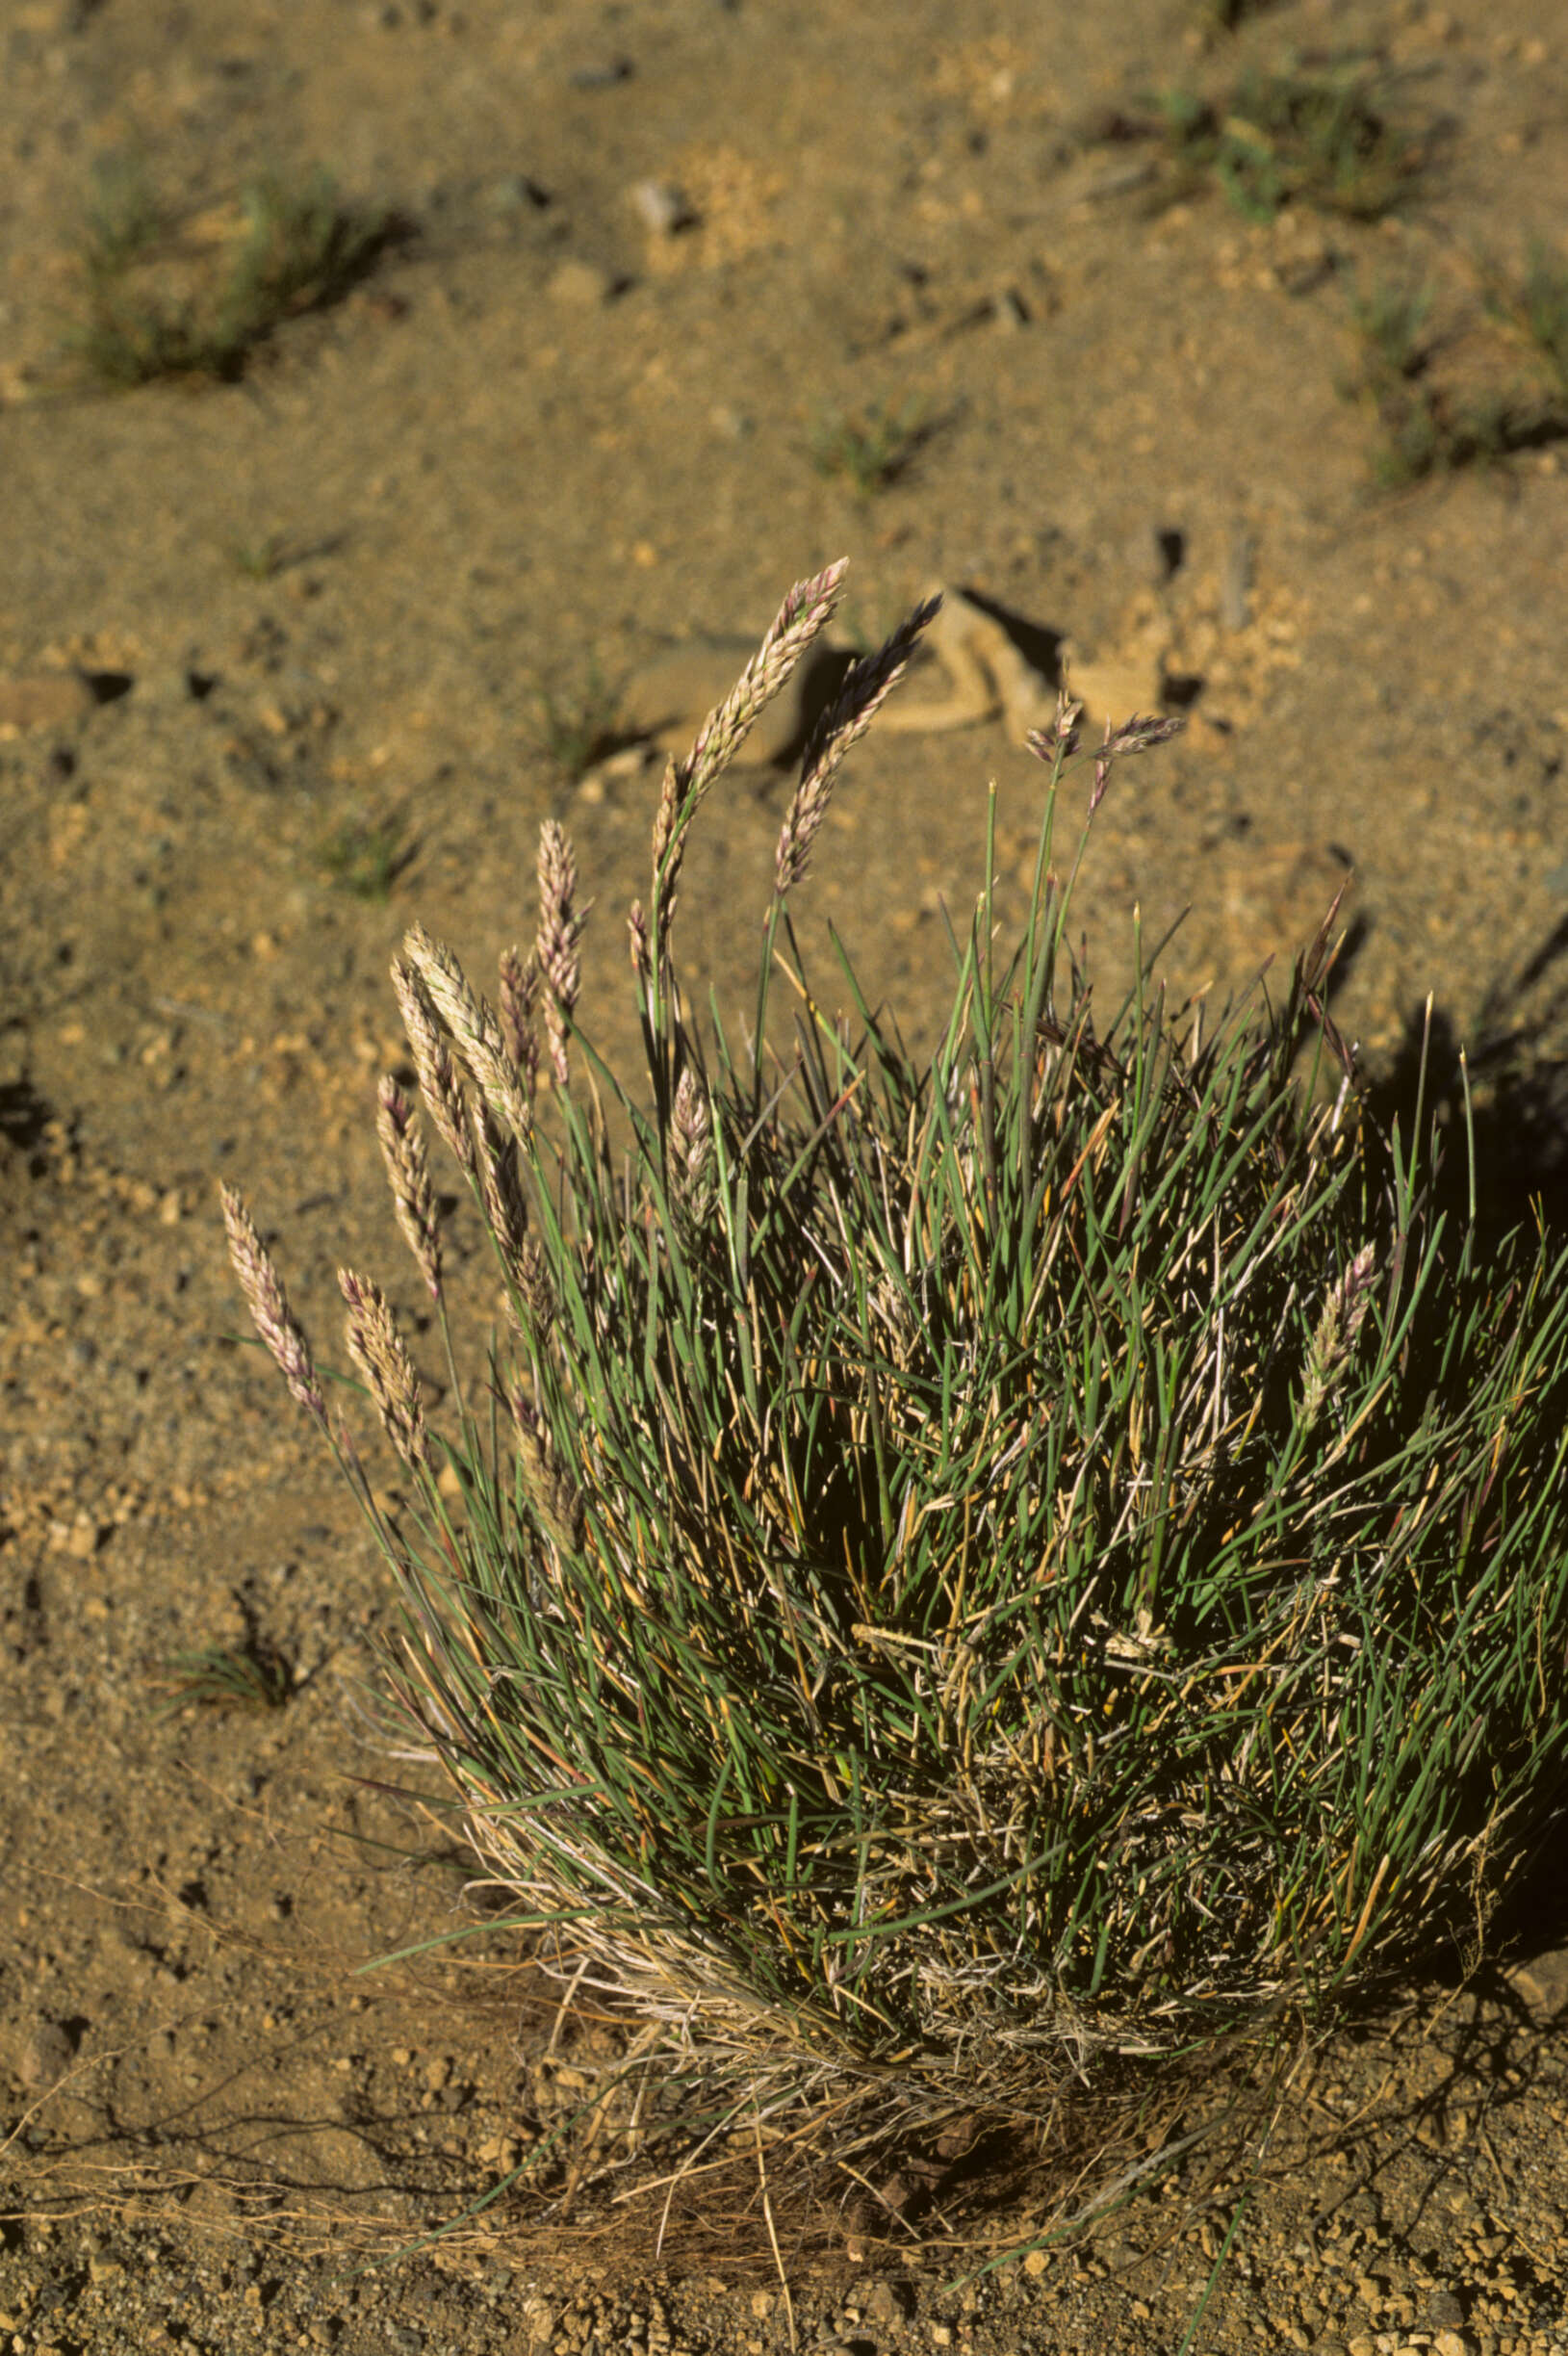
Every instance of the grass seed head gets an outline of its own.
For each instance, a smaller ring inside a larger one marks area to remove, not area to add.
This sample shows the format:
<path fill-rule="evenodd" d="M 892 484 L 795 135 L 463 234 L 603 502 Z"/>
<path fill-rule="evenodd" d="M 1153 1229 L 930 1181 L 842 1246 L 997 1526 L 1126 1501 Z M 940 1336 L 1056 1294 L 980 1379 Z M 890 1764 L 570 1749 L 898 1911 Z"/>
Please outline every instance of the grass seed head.
<path fill-rule="evenodd" d="M 414 964 L 399 959 L 393 963 L 392 977 L 425 1105 L 440 1135 L 470 1182 L 477 1183 L 477 1163 L 462 1087 L 428 990 Z"/>
<path fill-rule="evenodd" d="M 230 1256 L 257 1331 L 282 1371 L 292 1395 L 326 1430 L 325 1404 L 305 1333 L 290 1309 L 284 1285 L 239 1193 L 225 1184 L 219 1189 Z"/>
<path fill-rule="evenodd" d="M 865 732 L 884 702 L 903 677 L 915 645 L 939 609 L 939 596 L 919 604 L 875 654 L 853 662 L 834 702 L 824 713 L 803 754 L 801 777 L 783 824 L 775 858 L 775 891 L 781 900 L 805 878 L 812 844 L 826 813 L 837 770 L 849 749 Z"/>
<path fill-rule="evenodd" d="M 500 1010 L 506 1048 L 523 1075 L 531 1103 L 537 1093 L 540 1051 L 534 1018 L 542 978 L 536 956 L 514 945 L 502 951 L 499 959 Z"/>
<path fill-rule="evenodd" d="M 527 1236 L 528 1214 L 519 1175 L 516 1140 L 500 1126 L 487 1103 L 477 1108 L 475 1125 L 476 1152 L 486 1222 L 508 1279 L 515 1284 L 520 1281 Z"/>
<path fill-rule="evenodd" d="M 640 901 L 633 901 L 628 913 L 628 950 L 633 973 L 641 986 L 646 987 L 652 975 L 652 952 L 649 927 L 645 909 Z"/>
<path fill-rule="evenodd" d="M 381 1288 L 346 1268 L 339 1271 L 339 1283 L 347 1310 L 346 1325 L 348 1351 L 366 1383 L 384 1428 L 399 1459 L 413 1471 L 428 1468 L 430 1453 L 418 1377 Z"/>
<path fill-rule="evenodd" d="M 511 1392 L 510 1403 L 519 1442 L 519 1461 L 529 1501 L 547 1537 L 559 1549 L 570 1552 L 581 1544 L 583 1533 L 580 1493 L 560 1463 L 552 1431 L 520 1385 Z"/>
<path fill-rule="evenodd" d="M 699 1074 L 689 1066 L 681 1073 L 671 1117 L 669 1183 L 673 1209 L 688 1236 L 701 1236 L 708 1227 L 715 1202 L 714 1152 L 711 1111 Z"/>
<path fill-rule="evenodd" d="M 384 1074 L 378 1086 L 377 1132 L 389 1177 L 397 1219 L 433 1301 L 439 1302 L 441 1295 L 441 1242 L 439 1223 L 426 1151 L 414 1107 L 392 1074 Z"/>
<path fill-rule="evenodd" d="M 524 1075 L 508 1051 L 500 1023 L 486 999 L 472 991 L 455 955 L 416 924 L 404 940 L 406 962 L 416 971 L 461 1061 L 497 1118 L 509 1127 L 520 1144 L 527 1144 L 532 1126 L 531 1106 Z"/>
<path fill-rule="evenodd" d="M 580 945 L 586 914 L 576 911 L 577 872 L 575 855 L 568 838 L 555 819 L 547 819 L 541 829 L 538 862 L 540 919 L 534 961 L 543 983 L 546 1024 L 553 1068 L 557 1084 L 564 1087 L 569 1077 L 567 1036 L 580 988 Z"/>
<path fill-rule="evenodd" d="M 1375 1247 L 1370 1243 L 1358 1251 L 1327 1291 L 1308 1349 L 1304 1373 L 1300 1417 L 1303 1434 L 1315 1427 L 1337 1370 L 1352 1351 L 1370 1307 L 1376 1263 Z"/>
<path fill-rule="evenodd" d="M 668 763 L 662 781 L 653 838 L 654 898 L 657 916 L 656 953 L 661 965 L 667 952 L 686 834 L 705 795 L 737 752 L 760 713 L 784 686 L 811 644 L 827 626 L 839 601 L 848 560 L 841 560 L 791 587 L 754 656 L 730 694 L 707 716 L 683 761 Z"/>

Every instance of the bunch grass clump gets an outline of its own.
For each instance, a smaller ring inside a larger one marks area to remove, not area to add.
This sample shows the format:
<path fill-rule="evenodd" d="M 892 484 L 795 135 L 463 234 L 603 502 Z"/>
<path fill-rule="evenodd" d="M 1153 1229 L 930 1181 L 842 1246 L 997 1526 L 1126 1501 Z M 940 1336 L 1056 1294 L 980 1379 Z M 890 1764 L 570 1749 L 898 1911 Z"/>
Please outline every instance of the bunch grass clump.
<path fill-rule="evenodd" d="M 267 172 L 246 183 L 217 239 L 198 235 L 160 201 L 142 166 L 134 158 L 110 158 L 99 165 L 87 207 L 80 251 L 87 304 L 69 339 L 81 366 L 106 385 L 131 388 L 171 375 L 237 381 L 255 352 L 287 320 L 337 302 L 368 273 L 398 229 L 392 215 L 344 202 L 330 174 L 319 168 L 296 178 Z"/>
<path fill-rule="evenodd" d="M 1225 102 L 1217 106 L 1185 91 L 1172 92 L 1165 101 L 1166 135 L 1175 162 L 1182 172 L 1213 177 L 1233 208 L 1249 220 L 1270 222 L 1290 203 L 1308 203 L 1345 218 L 1366 221 L 1383 218 L 1407 200 L 1429 162 L 1430 138 L 1397 123 L 1387 93 L 1365 72 L 1252 72 L 1243 77 Z"/>
<path fill-rule="evenodd" d="M 809 447 L 813 465 L 820 476 L 846 479 L 860 496 L 866 499 L 901 480 L 936 430 L 934 420 L 919 399 L 911 399 L 899 404 L 874 403 L 856 416 L 830 409 L 820 414 L 812 427 Z"/>
<path fill-rule="evenodd" d="M 569 783 L 578 783 L 606 752 L 624 740 L 623 684 L 606 676 L 596 659 L 591 659 L 576 680 L 541 680 L 534 688 L 535 739 L 541 753 L 561 779 Z"/>
<path fill-rule="evenodd" d="M 1517 279 L 1490 271 L 1483 308 L 1490 324 L 1467 325 L 1462 314 L 1434 324 L 1435 282 L 1379 280 L 1351 304 L 1360 347 L 1360 370 L 1344 390 L 1372 409 L 1380 430 L 1373 470 L 1382 484 L 1399 488 L 1436 473 L 1505 459 L 1516 452 L 1549 445 L 1568 435 L 1568 277 L 1536 246 Z M 1524 367 L 1517 366 L 1510 344 L 1522 350 Z"/>
<path fill-rule="evenodd" d="M 208 1646 L 178 1653 L 169 1664 L 166 1682 L 173 1696 L 163 1714 L 171 1715 L 193 1704 L 222 1708 L 275 1710 L 285 1706 L 294 1689 L 289 1666 L 273 1649 L 255 1642 L 241 1647 Z"/>
<path fill-rule="evenodd" d="M 1504 308 L 1510 308 L 1530 342 L 1547 361 L 1564 397 L 1568 399 L 1568 262 L 1537 239 L 1528 248 L 1526 263 L 1511 307 L 1504 296 Z"/>
<path fill-rule="evenodd" d="M 248 1212 L 225 1192 L 230 1246 L 253 1314 L 294 1394 L 337 1450 L 389 1561 L 403 1611 L 393 1686 L 405 1739 L 445 1766 L 489 1876 L 511 1894 L 548 1969 L 623 2010 L 629 2075 L 666 2066 L 719 2090 L 708 2119 L 764 2135 L 811 2096 L 834 2106 L 839 2156 L 987 2114 L 1041 2123 L 1069 2085 L 1114 2056 L 1170 2058 L 1290 2006 L 1326 2017 L 1349 1992 L 1455 1941 L 1478 1953 L 1495 1903 L 1563 1810 L 1568 1713 L 1568 1263 L 1541 1229 L 1488 1252 L 1436 1217 L 1419 1107 L 1411 1138 L 1375 1136 L 1327 1005 L 1332 909 L 1279 1005 L 1204 1034 L 1141 980 L 1102 1031 L 1065 941 L 1074 878 L 1113 773 L 1176 724 L 1133 717 L 1095 750 L 1085 830 L 1064 870 L 1056 828 L 1077 709 L 1034 741 L 1045 767 L 1034 891 L 1019 939 L 998 943 L 989 856 L 938 1046 L 917 1057 L 841 964 L 842 1019 L 808 974 L 791 919 L 843 756 L 896 684 L 933 606 L 855 664 L 814 736 L 781 830 L 745 1042 L 688 1008 L 671 944 L 685 845 L 707 792 L 835 606 L 841 565 L 792 589 L 757 657 L 661 786 L 649 893 L 629 923 L 645 1071 L 634 1086 L 600 1060 L 578 1024 L 581 919 L 571 848 L 553 821 L 543 833 L 537 942 L 503 955 L 497 1006 L 418 928 L 394 971 L 424 1108 L 384 1080 L 379 1124 L 398 1216 L 436 1327 L 448 1332 L 442 1235 L 422 1121 L 454 1156 L 493 1247 L 506 1309 L 483 1394 L 464 1396 L 447 1335 L 451 1427 L 432 1428 L 404 1332 L 378 1285 L 345 1270 L 348 1352 L 404 1469 L 407 1507 L 383 1510 Z M 627 2149 L 656 2114 L 637 2098 Z"/>
<path fill-rule="evenodd" d="M 395 885 L 415 859 L 418 851 L 402 814 L 395 812 L 375 819 L 357 813 L 342 819 L 320 840 L 317 855 L 319 865 L 330 881 L 349 896 L 373 903 L 386 902 Z"/>

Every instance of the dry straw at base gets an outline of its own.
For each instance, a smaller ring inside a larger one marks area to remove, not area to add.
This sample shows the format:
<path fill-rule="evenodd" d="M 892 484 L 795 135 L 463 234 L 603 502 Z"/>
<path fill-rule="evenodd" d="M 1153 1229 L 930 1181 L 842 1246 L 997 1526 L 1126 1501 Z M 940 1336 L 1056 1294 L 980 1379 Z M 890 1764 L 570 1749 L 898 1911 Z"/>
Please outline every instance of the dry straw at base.
<path fill-rule="evenodd" d="M 1075 708 L 1033 744 L 1047 769 L 1031 909 L 1010 951 L 996 943 L 990 863 L 935 1053 L 915 1059 L 841 966 L 842 1021 L 805 973 L 787 902 L 807 874 L 842 756 L 897 683 L 930 608 L 852 670 L 808 748 L 779 841 L 746 1048 L 689 1014 L 671 946 L 685 841 L 707 791 L 834 610 L 842 565 L 794 588 L 741 680 L 662 781 L 650 893 L 629 921 L 646 1070 L 634 1085 L 604 1067 L 577 1024 L 580 924 L 570 847 L 546 827 L 537 944 L 502 954 L 498 1012 L 421 930 L 394 970 L 425 1114 L 456 1161 L 493 1246 L 508 1309 L 484 1397 L 463 1397 L 447 1331 L 440 1231 L 419 1114 L 383 1081 L 379 1123 L 398 1215 L 444 1338 L 453 1417 L 428 1427 L 416 1368 L 385 1294 L 346 1271 L 349 1351 L 406 1472 L 406 1508 L 384 1512 L 247 1213 L 225 1196 L 234 1258 L 264 1340 L 336 1450 L 391 1565 L 404 1614 L 396 1702 L 460 1794 L 472 1844 L 566 1981 L 619 2000 L 636 2028 L 627 2069 L 694 2075 L 725 2119 L 782 2125 L 812 2096 L 835 2107 L 840 2155 L 983 2112 L 1039 2125 L 1109 2057 L 1186 2054 L 1285 2005 L 1325 2017 L 1348 1991 L 1452 1942 L 1477 1955 L 1496 1903 L 1564 1813 L 1568 1678 L 1568 1289 L 1544 1227 L 1488 1252 L 1434 1213 L 1419 1106 L 1414 1142 L 1375 1135 L 1326 1005 L 1332 911 L 1278 1006 L 1203 1034 L 1139 983 L 1101 1036 L 1064 940 L 1074 877 L 1115 766 L 1174 725 L 1134 718 L 1096 748 L 1088 821 L 1064 877 L 1052 845 Z"/>

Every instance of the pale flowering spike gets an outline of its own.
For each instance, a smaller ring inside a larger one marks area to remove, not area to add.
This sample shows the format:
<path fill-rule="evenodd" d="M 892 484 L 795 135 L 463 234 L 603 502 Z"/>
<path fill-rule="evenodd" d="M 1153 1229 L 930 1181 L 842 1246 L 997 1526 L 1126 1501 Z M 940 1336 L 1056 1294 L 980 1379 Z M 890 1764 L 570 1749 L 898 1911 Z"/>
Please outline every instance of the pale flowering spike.
<path fill-rule="evenodd" d="M 422 1095 L 439 1134 L 471 1181 L 477 1182 L 477 1168 L 463 1092 L 431 998 L 416 970 L 401 960 L 393 962 L 392 977 L 420 1081 Z"/>
<path fill-rule="evenodd" d="M 347 1307 L 347 1337 L 350 1354 L 366 1383 L 390 1440 L 402 1462 L 415 1471 L 428 1467 L 430 1453 L 418 1377 L 383 1293 L 377 1285 L 348 1269 L 339 1269 L 339 1284 Z"/>
<path fill-rule="evenodd" d="M 476 1124 L 476 1138 L 486 1218 L 507 1272 L 516 1279 L 521 1264 L 527 1231 L 527 1204 L 518 1174 L 516 1142 L 495 1118 L 488 1106 L 482 1106 Z"/>
<path fill-rule="evenodd" d="M 441 1242 L 434 1193 L 424 1138 L 419 1127 L 414 1107 L 392 1074 L 383 1075 L 378 1086 L 377 1132 L 387 1168 L 398 1221 L 434 1302 L 441 1298 Z"/>
<path fill-rule="evenodd" d="M 655 814 L 653 841 L 653 865 L 655 877 L 659 873 L 675 835 L 684 790 L 689 784 L 689 772 L 671 756 L 666 759 Z"/>
<path fill-rule="evenodd" d="M 473 992 L 454 954 L 417 925 L 405 937 L 404 949 L 409 964 L 416 970 L 461 1060 L 497 1115 L 526 1147 L 531 1135 L 532 1113 L 522 1073 L 508 1053 L 498 1018 L 486 1000 Z"/>
<path fill-rule="evenodd" d="M 714 1152 L 711 1113 L 707 1094 L 697 1075 L 689 1066 L 680 1074 L 670 1119 L 668 1181 L 675 1214 L 693 1232 L 703 1230 L 711 1214 L 714 1198 Z"/>
<path fill-rule="evenodd" d="M 640 982 L 646 984 L 651 977 L 652 962 L 649 924 L 641 900 L 632 902 L 628 919 L 629 952 L 633 971 Z"/>
<path fill-rule="evenodd" d="M 1088 805 L 1088 815 L 1092 817 L 1096 814 L 1105 797 L 1113 764 L 1109 749 L 1113 735 L 1112 724 L 1106 720 L 1104 743 L 1094 762 L 1094 778 Z"/>
<path fill-rule="evenodd" d="M 657 913 L 656 955 L 662 963 L 668 945 L 685 837 L 701 800 L 732 760 L 761 712 L 787 681 L 806 653 L 831 618 L 840 595 L 848 559 L 840 559 L 816 576 L 796 583 L 786 595 L 774 621 L 730 694 L 707 717 L 684 759 L 666 767 L 654 834 L 655 900 Z"/>
<path fill-rule="evenodd" d="M 540 1051 L 533 1017 L 542 980 L 536 957 L 514 945 L 502 951 L 499 961 L 500 986 L 500 1012 L 506 1047 L 523 1075 L 531 1101 L 537 1092 Z"/>
<path fill-rule="evenodd" d="M 291 1393 L 314 1417 L 324 1432 L 328 1430 L 325 1403 L 305 1333 L 290 1309 L 283 1282 L 237 1190 L 223 1184 L 220 1195 L 230 1256 L 258 1333 L 283 1373 Z"/>
<path fill-rule="evenodd" d="M 938 610 L 941 601 L 938 596 L 917 606 L 876 654 L 852 664 L 834 702 L 814 731 L 803 756 L 801 779 L 785 816 L 776 850 L 775 892 L 780 899 L 803 879 L 809 865 L 811 845 L 825 816 L 837 768 L 854 742 L 865 732 L 881 705 L 902 678 L 914 646 Z"/>
<path fill-rule="evenodd" d="M 1375 1248 L 1371 1243 L 1362 1247 L 1328 1290 L 1310 1341 L 1304 1374 L 1301 1411 L 1302 1429 L 1309 1430 L 1315 1424 L 1334 1380 L 1335 1370 L 1353 1347 L 1369 1307 L 1375 1272 Z"/>
<path fill-rule="evenodd" d="M 1344 1317 L 1344 1348 L 1349 1349 L 1357 1337 L 1371 1304 L 1371 1296 L 1375 1278 L 1375 1247 L 1369 1242 L 1358 1252 L 1347 1269 L 1341 1281 L 1342 1307 Z"/>
<path fill-rule="evenodd" d="M 705 722 L 683 764 L 686 788 L 695 788 L 699 798 L 730 762 L 758 716 L 787 681 L 809 648 L 828 623 L 837 604 L 848 560 L 840 559 L 816 576 L 797 583 L 787 593 L 773 622 L 734 687 Z"/>
<path fill-rule="evenodd" d="M 1113 757 L 1138 753 L 1168 741 L 1182 731 L 1186 724 L 1183 716 L 1135 713 L 1110 733 L 1108 749 Z"/>
<path fill-rule="evenodd" d="M 557 1301 L 547 1254 L 533 1237 L 529 1236 L 523 1245 L 517 1278 L 520 1292 L 537 1333 L 546 1332 L 557 1313 Z"/>
<path fill-rule="evenodd" d="M 521 1387 L 514 1387 L 509 1398 L 519 1440 L 519 1459 L 529 1500 L 548 1537 L 563 1551 L 572 1552 L 581 1543 L 583 1520 L 580 1496 L 575 1484 L 560 1464 L 549 1427 Z"/>
<path fill-rule="evenodd" d="M 546 1025 L 554 1077 L 563 1087 L 569 1078 L 568 1030 L 580 987 L 580 944 L 586 917 L 575 908 L 578 879 L 575 855 L 565 832 L 553 818 L 545 820 L 541 828 L 538 860 L 540 921 L 534 958 L 544 983 Z"/>

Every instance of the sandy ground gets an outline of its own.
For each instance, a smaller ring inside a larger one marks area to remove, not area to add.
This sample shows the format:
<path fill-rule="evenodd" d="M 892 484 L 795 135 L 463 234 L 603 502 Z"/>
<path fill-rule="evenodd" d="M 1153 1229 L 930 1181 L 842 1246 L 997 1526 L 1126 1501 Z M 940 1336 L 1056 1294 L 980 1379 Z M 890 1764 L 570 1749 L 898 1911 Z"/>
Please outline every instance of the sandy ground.
<path fill-rule="evenodd" d="M 538 821 L 562 816 L 596 901 L 584 1006 L 612 1058 L 631 1049 L 621 917 L 644 879 L 653 781 L 630 767 L 572 779 L 539 715 L 705 635 L 760 629 L 788 581 L 849 554 L 852 626 L 875 637 L 934 580 L 970 586 L 1189 713 L 1176 745 L 1118 774 L 1087 872 L 1081 918 L 1109 994 L 1139 905 L 1146 944 L 1193 903 L 1164 971 L 1215 1000 L 1304 938 L 1351 872 L 1340 1024 L 1392 1075 L 1430 992 L 1439 1045 L 1510 1049 L 1519 1074 L 1480 1124 L 1490 1183 L 1561 1175 L 1559 951 L 1568 924 L 1562 571 L 1568 476 L 1550 431 L 1505 458 L 1379 489 L 1353 307 L 1382 284 L 1433 284 L 1450 400 L 1535 365 L 1483 294 L 1541 239 L 1558 258 L 1568 176 L 1568 12 L 1555 0 L 1438 8 L 1285 0 L 1225 37 L 1188 0 L 804 9 L 698 0 L 136 6 L 129 0 L 10 0 L 0 14 L 0 1663 L 6 1908 L 0 1938 L 0 2343 L 21 2352 L 311 2345 L 359 2351 L 769 2350 L 785 2345 L 1015 2351 L 1180 2349 L 1230 2226 L 1235 2230 L 1193 2349 L 1568 2349 L 1568 1979 L 1560 1927 L 1526 1916 L 1508 1972 L 1417 1990 L 1303 2061 L 1218 2181 L 1194 2166 L 1119 2213 L 1083 2248 L 947 2290 L 965 2263 L 934 2218 L 917 2245 L 785 2242 L 786 2300 L 751 2214 L 690 2217 L 656 2259 L 657 2198 L 546 2222 L 503 2199 L 437 2249 L 387 2255 L 498 2183 L 592 2080 L 592 2026 L 563 2033 L 494 1937 L 357 1979 L 358 1964 L 464 1925 L 464 1858 L 439 1821 L 394 1793 L 362 1699 L 389 1600 L 378 1564 L 241 1324 L 216 1215 L 218 1179 L 242 1182 L 323 1341 L 340 1259 L 404 1277 L 372 1131 L 375 1074 L 400 1059 L 387 958 L 415 915 L 479 971 L 531 921 Z M 396 234 L 337 301 L 285 324 L 234 379 L 105 388 L 70 354 L 87 305 L 83 208 L 130 157 L 185 225 L 174 282 L 197 284 L 247 177 L 330 167 L 347 200 L 387 209 Z M 913 1033 L 938 1014 L 947 903 L 968 906 L 994 777 L 1006 912 L 1018 908 L 1041 773 L 998 725 L 867 741 L 835 802 L 802 919 L 838 926 Z M 1304 201 L 1252 221 L 1138 130 L 1175 86 L 1229 101 L 1247 66 L 1358 59 L 1386 77 L 1430 157 L 1399 216 L 1366 222 Z M 682 918 L 688 974 L 725 998 L 747 975 L 784 786 L 748 773 L 705 812 Z M 218 1646 L 281 1665 L 283 1707 L 168 1706 L 175 1657 Z M 869 492 L 814 461 L 838 417 L 918 420 L 908 467 Z M 369 840 L 398 869 L 379 898 L 344 883 Z M 1028 2229 L 1026 2191 L 994 2229 Z"/>

